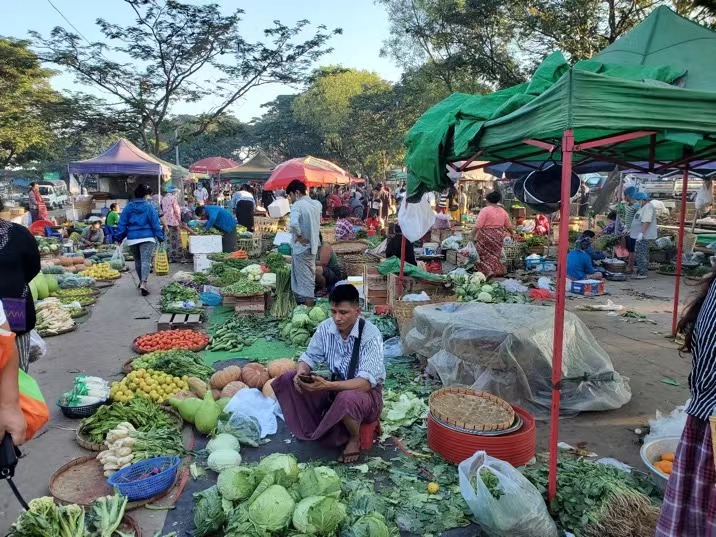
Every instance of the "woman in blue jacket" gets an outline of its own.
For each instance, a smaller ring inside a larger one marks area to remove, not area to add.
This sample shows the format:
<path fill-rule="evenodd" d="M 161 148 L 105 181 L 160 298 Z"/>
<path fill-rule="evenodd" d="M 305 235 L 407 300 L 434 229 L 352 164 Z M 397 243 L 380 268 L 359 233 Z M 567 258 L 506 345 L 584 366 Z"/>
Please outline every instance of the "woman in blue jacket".
<path fill-rule="evenodd" d="M 140 184 L 134 191 L 135 199 L 128 204 L 122 212 L 117 226 L 118 232 L 114 236 L 116 241 L 121 241 L 125 238 L 135 261 L 135 267 L 140 282 L 138 286 L 143 297 L 149 295 L 147 284 L 152 256 L 157 242 L 162 243 L 166 240 L 158 214 L 151 201 L 152 190 L 148 185 Z"/>

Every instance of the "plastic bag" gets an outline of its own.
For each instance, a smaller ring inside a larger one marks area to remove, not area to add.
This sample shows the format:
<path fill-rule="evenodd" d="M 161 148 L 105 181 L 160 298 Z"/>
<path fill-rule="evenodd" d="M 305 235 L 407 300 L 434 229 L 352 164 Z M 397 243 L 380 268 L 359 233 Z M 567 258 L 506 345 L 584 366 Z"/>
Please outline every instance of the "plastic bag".
<path fill-rule="evenodd" d="M 399 357 L 404 355 L 402 348 L 401 342 L 401 338 L 398 336 L 386 340 L 383 344 L 384 346 L 384 359 L 388 361 L 393 358 Z"/>
<path fill-rule="evenodd" d="M 712 181 L 704 181 L 701 187 L 696 196 L 694 203 L 696 210 L 702 211 L 706 208 L 713 203 Z"/>
<path fill-rule="evenodd" d="M 112 262 L 116 262 L 114 261 L 121 262 L 124 266 L 125 262 L 125 258 L 123 253 L 122 248 L 120 245 L 116 245 L 115 250 L 110 260 Z"/>
<path fill-rule="evenodd" d="M 398 215 L 398 220 L 402 231 L 407 240 L 411 242 L 415 242 L 422 238 L 432 227 L 435 221 L 436 214 L 425 197 L 418 203 L 407 203 L 407 200 L 401 203 Z"/>
<path fill-rule="evenodd" d="M 276 400 L 264 396 L 260 390 L 252 388 L 246 388 L 239 391 L 234 395 L 226 406 L 224 412 L 231 414 L 239 414 L 255 418 L 258 422 L 260 426 L 260 437 L 263 438 L 270 434 L 276 434 L 278 426 L 276 416 L 280 415 L 280 408 Z"/>
<path fill-rule="evenodd" d="M 251 416 L 247 416 L 239 412 L 235 412 L 226 420 L 219 420 L 217 427 L 217 432 L 220 433 L 230 434 L 236 438 L 241 445 L 246 445 L 256 447 L 260 446 L 261 432 L 261 428 L 257 419 Z"/>
<path fill-rule="evenodd" d="M 458 465 L 460 491 L 481 529 L 490 537 L 558 537 L 557 527 L 549 514 L 544 500 L 538 490 L 518 471 L 508 463 L 489 456 L 483 451 L 479 451 Z M 488 472 L 497 478 L 498 484 L 493 490 L 502 493 L 498 500 L 493 496 L 480 475 L 481 471 Z"/>
<path fill-rule="evenodd" d="M 691 400 L 687 400 L 685 404 L 677 407 L 667 415 L 662 415 L 661 411 L 656 411 L 655 419 L 650 419 L 649 424 L 650 430 L 649 434 L 644 437 L 644 444 L 660 438 L 671 437 L 681 437 L 685 426 L 687 417 L 686 410 Z"/>
<path fill-rule="evenodd" d="M 154 268 L 156 276 L 164 275 L 168 275 L 169 271 L 169 264 L 167 252 L 165 247 L 163 245 L 157 249 L 155 256 Z"/>
<path fill-rule="evenodd" d="M 46 343 L 36 330 L 33 329 L 30 333 L 30 346 L 29 351 L 30 361 L 34 362 L 42 358 L 46 355 L 47 349 Z"/>

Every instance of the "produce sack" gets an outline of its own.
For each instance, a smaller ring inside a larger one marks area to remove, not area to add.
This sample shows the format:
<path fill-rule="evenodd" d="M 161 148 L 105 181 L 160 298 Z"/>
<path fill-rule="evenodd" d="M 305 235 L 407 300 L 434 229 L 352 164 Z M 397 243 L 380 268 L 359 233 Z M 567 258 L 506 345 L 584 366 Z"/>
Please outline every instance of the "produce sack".
<path fill-rule="evenodd" d="M 49 410 L 44 400 L 38 384 L 33 378 L 20 369 L 18 378 L 20 398 L 19 398 L 20 408 L 25 418 L 27 426 L 26 435 L 26 440 L 30 440 L 49 420 Z M 0 369 L 4 368 L 8 362 L 11 353 L 16 351 L 15 342 L 15 335 L 11 332 L 0 329 Z"/>
<path fill-rule="evenodd" d="M 460 491 L 481 529 L 489 537 L 557 537 L 559 534 L 555 523 L 549 514 L 544 500 L 539 492 L 521 473 L 508 463 L 487 455 L 485 451 L 479 451 L 458 465 Z M 485 484 L 486 480 L 492 484 L 490 488 Z"/>
<path fill-rule="evenodd" d="M 166 247 L 162 246 L 158 248 L 155 257 L 155 274 L 159 276 L 160 275 L 168 275 L 169 271 L 169 264 L 167 252 Z"/>

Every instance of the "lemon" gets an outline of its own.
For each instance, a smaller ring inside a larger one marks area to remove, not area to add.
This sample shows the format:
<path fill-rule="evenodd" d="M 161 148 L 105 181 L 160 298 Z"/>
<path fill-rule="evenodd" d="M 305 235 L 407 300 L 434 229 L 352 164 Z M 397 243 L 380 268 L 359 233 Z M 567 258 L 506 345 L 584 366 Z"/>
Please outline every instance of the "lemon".
<path fill-rule="evenodd" d="M 440 485 L 434 482 L 430 482 L 427 486 L 427 492 L 430 494 L 436 494 L 440 489 Z"/>

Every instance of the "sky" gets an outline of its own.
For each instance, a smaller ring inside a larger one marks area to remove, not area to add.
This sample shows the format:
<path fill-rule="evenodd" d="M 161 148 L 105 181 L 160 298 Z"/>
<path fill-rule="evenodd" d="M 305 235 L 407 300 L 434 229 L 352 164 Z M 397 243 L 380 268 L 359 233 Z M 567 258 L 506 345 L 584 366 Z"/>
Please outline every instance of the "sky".
<path fill-rule="evenodd" d="M 227 13 L 241 7 L 245 12 L 241 28 L 247 39 L 258 40 L 261 36 L 261 31 L 277 19 L 287 25 L 306 18 L 315 26 L 323 23 L 330 29 L 338 27 L 343 28 L 343 35 L 334 36 L 330 43 L 334 51 L 320 59 L 319 65 L 339 64 L 345 67 L 374 71 L 385 79 L 393 82 L 399 79 L 401 70 L 388 59 L 380 57 L 379 53 L 383 40 L 388 36 L 389 22 L 383 8 L 374 4 L 373 0 L 213 0 Z M 28 30 L 34 30 L 45 36 L 57 25 L 73 30 L 47 0 L 0 0 L 0 6 L 12 4 L 12 9 L 4 9 L 0 22 L 0 35 L 19 38 L 28 38 Z M 89 42 L 101 39 L 101 33 L 95 23 L 96 18 L 103 18 L 120 25 L 132 24 L 133 11 L 121 0 L 50 0 Z M 281 94 L 296 93 L 298 89 L 280 85 L 270 85 L 254 89 L 230 110 L 242 120 L 247 121 L 262 114 L 261 105 Z M 78 85 L 70 74 L 59 74 L 52 79 L 52 86 L 59 90 L 88 91 L 88 88 Z M 212 104 L 210 100 L 199 103 L 180 103 L 173 109 L 174 113 L 194 114 L 208 111 Z"/>

